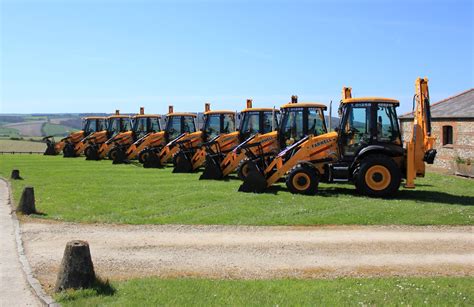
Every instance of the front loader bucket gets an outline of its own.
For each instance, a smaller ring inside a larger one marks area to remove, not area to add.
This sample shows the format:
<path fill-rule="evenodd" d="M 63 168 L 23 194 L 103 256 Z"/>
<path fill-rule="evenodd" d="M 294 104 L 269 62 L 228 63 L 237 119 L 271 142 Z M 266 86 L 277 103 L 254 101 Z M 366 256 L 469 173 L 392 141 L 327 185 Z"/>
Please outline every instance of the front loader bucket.
<path fill-rule="evenodd" d="M 100 159 L 97 145 L 91 145 L 87 147 L 85 151 L 86 160 L 98 160 Z"/>
<path fill-rule="evenodd" d="M 70 143 L 66 143 L 63 149 L 63 157 L 66 158 L 72 157 L 76 157 L 75 148 L 75 146 L 74 145 Z"/>
<path fill-rule="evenodd" d="M 145 149 L 143 155 L 141 152 L 140 155 L 139 161 L 141 158 L 143 165 L 144 168 L 159 168 L 163 166 L 160 161 L 160 159 L 157 151 L 155 150 L 149 149 Z"/>
<path fill-rule="evenodd" d="M 266 178 L 261 172 L 255 163 L 251 162 L 247 162 L 248 172 L 245 178 L 243 183 L 239 187 L 238 191 L 242 192 L 255 193 L 263 193 L 267 186 Z"/>
<path fill-rule="evenodd" d="M 46 143 L 47 147 L 44 153 L 44 155 L 57 155 L 55 148 L 55 144 L 52 142 L 48 142 Z"/>
<path fill-rule="evenodd" d="M 118 149 L 114 152 L 116 153 L 112 155 L 113 160 L 112 164 L 118 164 L 129 163 L 126 158 L 126 154 L 123 149 Z"/>
<path fill-rule="evenodd" d="M 223 178 L 223 173 L 221 169 L 220 164 L 217 158 L 213 157 L 212 157 L 208 154 L 206 157 L 206 161 L 205 168 L 203 172 L 199 178 L 200 180 L 205 179 L 213 179 L 215 180 Z"/>
<path fill-rule="evenodd" d="M 44 155 L 55 155 L 59 154 L 56 152 L 55 146 L 56 144 L 52 138 L 53 137 L 47 137 L 43 138 L 43 140 L 46 144 L 47 147 L 44 153 Z"/>
<path fill-rule="evenodd" d="M 193 171 L 192 163 L 191 162 L 187 155 L 183 151 L 179 151 L 175 156 L 173 160 L 174 164 L 173 174 L 174 173 L 189 173 Z"/>

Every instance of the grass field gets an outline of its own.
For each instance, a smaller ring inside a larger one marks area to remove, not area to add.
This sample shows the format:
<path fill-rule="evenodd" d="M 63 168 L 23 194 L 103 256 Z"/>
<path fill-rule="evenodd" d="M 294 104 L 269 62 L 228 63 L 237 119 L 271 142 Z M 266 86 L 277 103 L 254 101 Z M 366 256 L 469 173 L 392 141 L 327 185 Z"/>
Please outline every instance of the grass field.
<path fill-rule="evenodd" d="M 44 152 L 44 151 L 46 147 L 45 143 L 38 142 L 34 142 L 22 140 L 12 140 L 0 139 L 0 151 L 17 152 Z"/>
<path fill-rule="evenodd" d="M 20 134 L 18 130 L 13 128 L 9 128 L 0 126 L 0 137 L 8 137 L 6 138 L 15 137 L 20 137 Z"/>
<path fill-rule="evenodd" d="M 322 184 L 318 196 L 293 195 L 287 191 L 285 185 L 281 184 L 265 194 L 251 194 L 236 192 L 241 180 L 231 179 L 224 181 L 198 181 L 199 173 L 189 174 L 172 174 L 170 167 L 162 169 L 145 169 L 138 165 L 112 165 L 111 161 L 86 161 L 82 158 L 65 159 L 60 156 L 45 156 L 5 155 L 0 157 L 0 176 L 8 177 L 12 169 L 19 168 L 25 180 L 13 182 L 14 196 L 18 201 L 23 187 L 27 185 L 35 186 L 36 206 L 44 215 L 38 217 L 70 221 L 142 224 L 213 224 L 270 225 L 379 224 L 401 224 L 428 225 L 433 224 L 474 225 L 474 180 L 428 173 L 426 178 L 419 179 L 415 190 L 401 190 L 394 199 L 376 199 L 358 196 L 351 185 Z"/>
<path fill-rule="evenodd" d="M 360 279 L 313 280 L 262 280 L 256 281 L 181 279 L 166 280 L 153 278 L 114 283 L 111 288 L 102 289 L 102 291 L 90 290 L 73 291 L 61 294 L 56 297 L 63 306 L 154 306 L 158 305 L 177 306 L 362 306 L 400 306 L 404 305 L 413 306 L 472 306 L 474 302 L 472 295 L 473 278 L 406 278 Z"/>
<path fill-rule="evenodd" d="M 66 126 L 58 124 L 46 123 L 45 123 L 42 128 L 43 135 L 48 136 L 65 136 L 71 132 L 76 130 L 76 129 Z"/>

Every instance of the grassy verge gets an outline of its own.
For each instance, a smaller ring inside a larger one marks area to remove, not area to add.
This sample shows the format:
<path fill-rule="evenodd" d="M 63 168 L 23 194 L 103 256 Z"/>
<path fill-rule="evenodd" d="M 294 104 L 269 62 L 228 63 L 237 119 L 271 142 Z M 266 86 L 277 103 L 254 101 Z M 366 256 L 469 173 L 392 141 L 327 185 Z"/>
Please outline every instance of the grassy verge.
<path fill-rule="evenodd" d="M 46 147 L 45 143 L 39 142 L 35 142 L 24 140 L 12 140 L 0 139 L 0 151 L 15 152 L 44 152 L 44 151 Z M 6 158 L 5 156 L 2 160 Z M 0 166 L 2 165 L 1 163 Z"/>
<path fill-rule="evenodd" d="M 265 280 L 249 281 L 227 280 L 176 279 L 168 280 L 152 278 L 122 282 L 113 284 L 116 290 L 114 294 L 102 294 L 94 290 L 85 290 L 66 292 L 55 297 L 64 306 L 105 306 L 109 305 L 122 306 L 133 306 L 137 305 L 146 306 L 160 305 L 177 306 L 282 306 L 361 306 L 373 305 L 384 306 L 388 305 L 437 306 L 472 306 L 474 302 L 472 295 L 473 278 L 400 278 L 366 279 L 308 280 Z"/>
<path fill-rule="evenodd" d="M 474 225 L 474 181 L 455 177 L 432 174 L 418 180 L 416 190 L 402 190 L 392 199 L 374 199 L 358 196 L 351 185 L 322 184 L 318 196 L 294 195 L 288 192 L 284 184 L 278 185 L 268 193 L 258 195 L 237 192 L 241 180 L 231 179 L 224 181 L 199 181 L 199 174 L 171 174 L 172 168 L 156 169 L 146 169 L 136 165 L 112 165 L 111 161 L 86 161 L 82 158 L 65 159 L 60 156 L 47 156 L 3 155 L 0 159 L 0 176 L 8 177 L 12 169 L 19 168 L 25 180 L 13 182 L 14 198 L 18 200 L 23 187 L 27 185 L 34 186 L 38 209 L 44 213 L 43 218 L 57 219 L 69 221 L 142 224 L 167 224 L 171 223 L 194 224 L 296 225 L 349 224 L 379 225 L 384 224 L 401 224 L 424 225 L 431 224 Z"/>

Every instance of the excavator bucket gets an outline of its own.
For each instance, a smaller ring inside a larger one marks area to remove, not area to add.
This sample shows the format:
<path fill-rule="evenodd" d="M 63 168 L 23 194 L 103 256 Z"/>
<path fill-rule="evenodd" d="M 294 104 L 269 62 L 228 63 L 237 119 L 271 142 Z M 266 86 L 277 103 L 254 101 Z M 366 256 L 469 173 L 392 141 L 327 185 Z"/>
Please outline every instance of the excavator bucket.
<path fill-rule="evenodd" d="M 262 193 L 266 190 L 267 184 L 266 179 L 259 168 L 256 163 L 252 162 L 247 162 L 247 168 L 248 172 L 245 178 L 243 183 L 239 187 L 238 191 L 242 192 L 255 193 Z"/>
<path fill-rule="evenodd" d="M 175 155 L 174 160 L 174 166 L 173 173 L 189 173 L 193 171 L 193 167 L 190 159 L 186 153 L 182 151 L 180 151 Z"/>
<path fill-rule="evenodd" d="M 204 179 L 219 179 L 223 178 L 223 173 L 221 169 L 220 164 L 217 158 L 213 157 L 212 156 L 208 154 L 206 158 L 205 168 L 199 179 L 201 180 Z"/>
<path fill-rule="evenodd" d="M 47 147 L 44 153 L 44 155 L 57 155 L 57 151 L 56 153 L 54 138 L 53 140 L 52 136 L 47 136 L 49 137 L 44 137 L 43 140 L 46 144 Z"/>

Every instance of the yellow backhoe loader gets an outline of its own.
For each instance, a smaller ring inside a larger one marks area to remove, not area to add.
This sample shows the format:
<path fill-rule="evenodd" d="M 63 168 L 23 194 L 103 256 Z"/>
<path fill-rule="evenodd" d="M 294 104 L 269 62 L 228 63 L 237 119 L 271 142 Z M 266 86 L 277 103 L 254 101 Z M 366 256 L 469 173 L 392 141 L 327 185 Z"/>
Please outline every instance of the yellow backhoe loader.
<path fill-rule="evenodd" d="M 124 131 L 114 135 L 101 145 L 98 150 L 97 155 L 98 159 L 103 159 L 107 157 L 117 163 L 121 162 L 123 159 L 116 156 L 122 155 L 134 142 L 148 134 L 158 132 L 161 130 L 160 125 L 160 116 L 155 114 L 145 114 L 142 106 L 139 113 L 131 117 L 131 129 L 127 131 Z"/>
<path fill-rule="evenodd" d="M 230 150 L 236 146 L 239 142 L 238 133 L 235 128 L 235 112 L 231 111 L 210 111 L 210 104 L 205 104 L 204 125 L 200 131 L 189 135 L 189 138 L 185 138 L 175 143 L 179 146 L 179 151 L 173 157 L 174 173 L 182 173 L 193 172 L 205 163 L 206 149 L 203 145 L 207 142 L 212 142 L 215 146 L 219 146 L 221 151 L 225 152 Z"/>
<path fill-rule="evenodd" d="M 394 195 L 399 188 L 402 178 L 406 179 L 405 188 L 415 188 L 414 181 L 416 177 L 425 176 L 425 163 L 433 164 L 437 151 L 433 148 L 435 139 L 431 134 L 429 95 L 427 78 L 418 78 L 415 83 L 413 135 L 403 148 L 396 111 L 399 101 L 393 99 L 372 97 L 360 98 L 352 98 L 351 88 L 343 88 L 343 98 L 340 105 L 341 122 L 337 131 L 316 136 L 310 135 L 295 143 L 281 152 L 269 163 L 263 166 L 256 163 L 248 164 L 249 172 L 239 190 L 246 192 L 262 192 L 286 175 L 286 184 L 291 193 L 316 194 L 319 182 L 353 182 L 358 192 L 364 195 L 376 197 L 385 197 Z"/>
<path fill-rule="evenodd" d="M 64 157 L 77 157 L 80 150 L 82 140 L 89 135 L 97 131 L 105 129 L 105 125 L 106 117 L 90 116 L 92 117 L 86 117 L 82 119 L 82 130 L 70 133 L 68 136 L 62 139 L 56 143 L 53 136 L 49 136 L 42 139 L 46 142 L 47 147 L 43 155 L 58 155 L 62 151 Z"/>
<path fill-rule="evenodd" d="M 278 123 L 275 115 L 272 109 L 267 109 L 267 121 L 273 118 L 275 131 L 264 131 L 270 127 L 263 126 L 263 130 L 258 133 L 246 134 L 247 138 L 233 150 L 227 154 L 222 158 L 214 159 L 212 153 L 207 159 L 206 168 L 200 179 L 219 179 L 228 175 L 232 172 L 238 169 L 238 175 L 242 180 L 247 176 L 249 163 L 259 163 L 263 165 L 274 158 L 282 149 L 298 141 L 309 134 L 316 135 L 327 133 L 324 116 L 325 105 L 318 103 L 298 103 L 298 96 L 291 96 L 291 102 L 281 106 L 281 123 L 277 129 Z M 244 118 L 241 124 L 240 132 L 247 130 L 246 112 L 243 114 Z M 203 178 L 206 173 L 207 178 Z"/>
<path fill-rule="evenodd" d="M 115 164 L 124 162 L 138 158 L 139 162 L 144 164 L 145 167 L 157 167 L 161 166 L 167 162 L 172 158 L 173 151 L 171 147 L 175 139 L 181 138 L 185 135 L 196 131 L 195 119 L 197 115 L 190 113 L 174 113 L 173 106 L 169 106 L 169 111 L 165 118 L 165 130 L 157 129 L 147 133 L 138 139 L 130 146 L 126 149 L 121 147 L 114 156 L 113 160 Z M 140 117 L 139 121 L 135 120 L 134 125 L 140 124 L 140 120 L 144 125 L 145 119 Z"/>
<path fill-rule="evenodd" d="M 129 115 L 124 115 L 120 114 L 119 110 L 116 110 L 115 114 L 107 117 L 106 129 L 93 133 L 86 137 L 82 142 L 84 143 L 81 149 L 78 153 L 79 154 L 83 151 L 86 157 L 86 160 L 98 160 L 99 156 L 98 151 L 101 145 L 114 136 L 122 132 L 129 131 L 131 128 L 131 119 Z"/>

